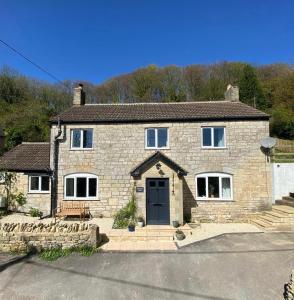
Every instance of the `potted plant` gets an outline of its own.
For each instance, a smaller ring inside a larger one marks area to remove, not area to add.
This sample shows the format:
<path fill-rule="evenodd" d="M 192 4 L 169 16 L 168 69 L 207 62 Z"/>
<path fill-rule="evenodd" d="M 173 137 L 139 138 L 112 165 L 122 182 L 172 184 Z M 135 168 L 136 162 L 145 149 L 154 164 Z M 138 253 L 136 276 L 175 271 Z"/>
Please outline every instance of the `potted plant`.
<path fill-rule="evenodd" d="M 179 222 L 176 220 L 174 220 L 173 222 L 172 220 L 172 224 L 174 228 L 178 228 L 179 226 Z"/>
<path fill-rule="evenodd" d="M 143 226 L 144 228 L 144 220 L 142 216 L 139 216 L 137 219 L 138 226 L 142 228 Z"/>
<path fill-rule="evenodd" d="M 185 235 L 182 230 L 177 229 L 176 233 L 175 233 L 177 240 L 181 240 L 185 239 Z"/>
<path fill-rule="evenodd" d="M 128 229 L 129 232 L 134 232 L 135 230 L 135 223 L 132 219 L 130 222 L 129 220 Z"/>

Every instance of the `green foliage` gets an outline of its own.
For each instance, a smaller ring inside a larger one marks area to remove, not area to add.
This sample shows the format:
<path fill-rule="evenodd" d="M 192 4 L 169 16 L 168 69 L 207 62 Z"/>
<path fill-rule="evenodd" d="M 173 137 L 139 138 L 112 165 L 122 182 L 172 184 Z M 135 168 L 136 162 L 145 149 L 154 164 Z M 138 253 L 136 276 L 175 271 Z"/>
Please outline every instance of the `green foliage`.
<path fill-rule="evenodd" d="M 161 68 L 155 65 L 151 65 L 137 70 L 131 73 L 115 77 L 102 84 L 96 86 L 88 82 L 83 82 L 87 95 L 87 103 L 117 103 L 140 102 L 171 102 L 192 101 L 223 100 L 225 91 L 228 84 L 237 84 L 240 88 L 240 101 L 274 115 L 271 124 L 271 133 L 281 138 L 293 139 L 292 128 L 293 127 L 290 114 L 294 115 L 294 67 L 284 64 L 275 64 L 260 66 L 255 66 L 239 62 L 221 62 L 216 64 L 206 65 L 191 65 L 186 67 L 168 66 Z M 24 141 L 48 141 L 50 130 L 48 123 L 49 118 L 72 106 L 72 89 L 75 83 L 66 80 L 63 85 L 53 85 L 27 78 L 6 67 L 0 70 L 0 125 L 5 131 L 6 136 L 5 143 L 5 151 Z"/>
<path fill-rule="evenodd" d="M 129 226 L 130 221 L 134 221 L 136 216 L 137 206 L 136 201 L 135 188 L 133 188 L 132 192 L 131 199 L 126 206 L 120 209 L 116 214 L 114 220 L 113 228 L 116 229 L 123 228 L 127 228 L 128 224 Z"/>
<path fill-rule="evenodd" d="M 100 249 L 92 246 L 86 245 L 82 245 L 80 246 L 76 246 L 68 248 L 63 249 L 59 247 L 50 249 L 47 249 L 40 252 L 39 256 L 42 260 L 49 261 L 54 261 L 61 257 L 65 257 L 71 254 L 72 253 L 78 253 L 83 256 L 90 256 L 100 251 Z"/>
<path fill-rule="evenodd" d="M 31 207 L 29 211 L 30 216 L 33 217 L 42 217 L 43 214 L 39 209 Z"/>
<path fill-rule="evenodd" d="M 272 116 L 270 124 L 272 134 L 275 136 L 286 139 L 294 139 L 294 111 L 288 108 L 282 107 L 276 107 L 272 112 Z"/>

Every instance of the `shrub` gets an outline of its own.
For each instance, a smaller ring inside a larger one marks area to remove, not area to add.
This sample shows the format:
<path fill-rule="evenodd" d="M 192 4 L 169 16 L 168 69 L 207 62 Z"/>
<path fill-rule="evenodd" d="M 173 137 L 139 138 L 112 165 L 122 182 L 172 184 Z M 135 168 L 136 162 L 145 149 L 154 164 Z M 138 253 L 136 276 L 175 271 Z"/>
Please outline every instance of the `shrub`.
<path fill-rule="evenodd" d="M 119 210 L 115 216 L 113 227 L 115 229 L 123 228 L 127 228 L 128 224 L 129 224 L 130 220 L 135 220 L 136 210 L 137 212 L 136 200 L 135 191 L 133 188 L 131 199 L 126 206 Z"/>
<path fill-rule="evenodd" d="M 43 214 L 39 209 L 31 207 L 29 211 L 30 216 L 33 217 L 42 217 Z"/>

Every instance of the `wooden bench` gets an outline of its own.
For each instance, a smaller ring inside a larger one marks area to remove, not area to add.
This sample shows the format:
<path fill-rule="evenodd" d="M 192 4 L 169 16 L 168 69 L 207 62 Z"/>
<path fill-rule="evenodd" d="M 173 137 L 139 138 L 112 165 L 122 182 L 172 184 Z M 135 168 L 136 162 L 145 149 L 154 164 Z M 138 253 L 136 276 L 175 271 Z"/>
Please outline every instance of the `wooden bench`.
<path fill-rule="evenodd" d="M 64 201 L 60 203 L 54 214 L 55 220 L 57 216 L 58 217 L 77 216 L 81 217 L 80 218 L 80 220 L 85 220 L 85 216 L 88 215 L 90 215 L 89 207 L 84 204 L 86 203 L 82 202 L 68 201 Z"/>

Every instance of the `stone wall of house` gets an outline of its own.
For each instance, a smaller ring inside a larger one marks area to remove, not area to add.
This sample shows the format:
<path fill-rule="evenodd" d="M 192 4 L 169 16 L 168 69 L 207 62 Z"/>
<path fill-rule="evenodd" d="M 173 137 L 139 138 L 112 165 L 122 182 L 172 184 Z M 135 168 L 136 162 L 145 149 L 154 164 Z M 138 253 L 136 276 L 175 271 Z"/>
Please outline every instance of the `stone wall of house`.
<path fill-rule="evenodd" d="M 29 178 L 28 174 L 20 173 L 16 173 L 16 180 L 13 186 L 12 187 L 12 192 L 16 194 L 21 193 L 23 193 L 26 198 L 26 204 L 22 207 L 17 207 L 18 211 L 27 212 L 32 208 L 36 208 L 40 210 L 43 214 L 44 216 L 49 214 L 50 212 L 50 203 L 51 199 L 50 192 L 46 193 L 30 193 L 29 190 Z M 0 195 L 5 195 L 4 189 L 4 185 L 0 185 Z"/>
<path fill-rule="evenodd" d="M 133 180 L 130 175 L 130 171 L 148 157 L 156 151 L 145 149 L 145 129 L 149 127 L 169 127 L 169 148 L 161 151 L 187 171 L 188 175 L 183 180 L 184 214 L 189 215 L 193 207 L 193 215 L 199 219 L 209 216 L 215 219 L 218 215 L 223 215 L 225 220 L 239 215 L 271 208 L 271 178 L 269 165 L 260 149 L 260 140 L 269 135 L 268 121 L 234 121 L 230 122 L 189 122 L 137 124 L 125 124 L 67 125 L 63 127 L 64 133 L 60 144 L 59 157 L 58 186 L 58 201 L 62 201 L 64 196 L 64 176 L 72 173 L 87 172 L 98 175 L 99 179 L 98 197 L 96 201 L 88 201 L 92 214 L 97 215 L 111 216 L 130 200 L 133 184 Z M 196 201 L 195 175 L 204 172 L 222 172 L 232 174 L 233 178 L 233 202 L 207 201 Z M 226 149 L 201 149 L 201 126 L 215 126 L 226 126 Z M 70 150 L 70 130 L 75 128 L 93 128 L 93 150 Z M 57 132 L 57 128 L 53 126 L 51 141 Z"/>
<path fill-rule="evenodd" d="M 37 223 L 0 223 L 0 251 L 6 252 L 15 251 L 27 251 L 33 247 L 40 251 L 42 249 L 49 249 L 58 247 L 61 248 L 69 248 L 73 246 L 83 245 L 98 246 L 100 239 L 98 226 L 91 224 L 81 224 L 77 223 L 67 224 L 57 224 L 49 223 L 51 224 Z"/>

